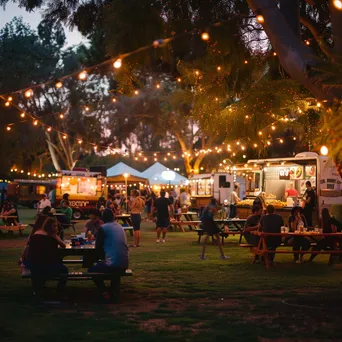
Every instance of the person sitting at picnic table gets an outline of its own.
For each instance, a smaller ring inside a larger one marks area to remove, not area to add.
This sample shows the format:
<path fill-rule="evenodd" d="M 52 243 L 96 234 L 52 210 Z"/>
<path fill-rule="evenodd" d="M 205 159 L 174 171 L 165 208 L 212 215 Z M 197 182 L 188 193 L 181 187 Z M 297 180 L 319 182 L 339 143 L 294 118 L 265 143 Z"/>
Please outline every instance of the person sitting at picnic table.
<path fill-rule="evenodd" d="M 65 215 L 60 217 L 62 225 L 63 224 L 70 224 L 72 218 L 72 214 L 73 212 L 71 207 L 70 206 L 69 201 L 64 201 L 62 206 L 60 210 L 62 214 L 64 214 Z"/>
<path fill-rule="evenodd" d="M 114 220 L 114 216 L 112 210 L 108 208 L 104 210 L 103 217 L 104 224 L 100 228 L 97 235 L 95 246 L 99 258 L 103 259 L 95 265 L 89 268 L 88 272 L 93 273 L 111 273 L 125 271 L 129 265 L 129 254 L 125 232 L 121 225 Z M 100 279 L 94 275 L 93 280 L 99 290 L 102 297 L 105 301 L 116 299 L 112 297 L 114 288 L 117 284 L 111 281 L 109 295 L 106 291 L 106 288 L 103 279 Z"/>
<path fill-rule="evenodd" d="M 69 195 L 70 194 L 67 193 L 63 194 L 62 199 L 60 203 L 60 208 L 64 207 L 63 206 L 63 204 L 65 201 L 69 201 Z"/>
<path fill-rule="evenodd" d="M 263 209 L 263 211 L 266 211 L 267 207 L 266 202 L 266 193 L 264 192 L 260 192 L 258 196 L 255 199 L 253 203 L 253 205 L 257 205 Z"/>
<path fill-rule="evenodd" d="M 284 225 L 283 218 L 279 215 L 275 213 L 275 209 L 273 205 L 268 205 L 266 209 L 266 215 L 262 216 L 259 224 L 261 232 L 270 233 L 281 233 L 281 227 Z M 282 240 L 281 236 L 266 236 L 267 248 L 271 251 L 275 251 L 277 247 L 281 244 Z M 268 260 L 272 265 L 274 260 L 275 255 L 274 253 L 268 253 Z"/>
<path fill-rule="evenodd" d="M 104 197 L 100 197 L 97 203 L 96 208 L 100 210 L 101 207 L 103 206 L 105 209 L 106 203 L 106 201 Z"/>
<path fill-rule="evenodd" d="M 59 246 L 65 249 L 65 245 L 57 235 L 58 228 L 58 224 L 55 219 L 48 217 L 45 221 L 40 229 L 39 229 L 30 237 L 28 254 L 29 266 L 31 272 L 33 289 L 37 300 L 40 301 L 43 288 L 46 280 L 56 278 L 54 277 L 59 277 L 58 285 L 57 288 L 58 294 L 62 295 L 64 289 L 66 284 L 66 277 L 68 273 L 68 269 L 62 262 L 59 250 Z M 65 277 L 61 277 L 61 273 L 65 275 Z"/>
<path fill-rule="evenodd" d="M 255 204 L 252 208 L 252 215 L 248 216 L 245 223 L 243 230 L 244 231 L 243 235 L 246 240 L 248 244 L 254 245 L 258 245 L 260 238 L 259 236 L 251 234 L 250 232 L 253 231 L 257 231 L 259 228 L 259 224 L 262 216 L 262 212 L 263 212 L 262 208 L 256 205 Z"/>
<path fill-rule="evenodd" d="M 40 213 L 44 208 L 48 206 L 49 207 L 51 208 L 51 203 L 46 194 L 42 194 L 42 197 L 40 201 L 38 202 L 37 207 L 37 212 Z"/>
<path fill-rule="evenodd" d="M 96 237 L 99 230 L 103 222 L 100 218 L 101 218 L 101 213 L 99 210 L 95 209 L 91 211 L 89 215 L 89 220 L 85 223 L 84 230 L 85 231 L 87 237 L 88 232 L 90 231 L 93 236 Z"/>
<path fill-rule="evenodd" d="M 288 222 L 290 231 L 293 232 L 300 230 L 300 227 L 307 227 L 307 223 L 304 215 L 301 214 L 301 211 L 299 207 L 294 207 L 291 211 L 291 215 Z M 307 251 L 311 248 L 311 244 L 310 240 L 303 236 L 294 236 L 293 239 L 293 251 Z M 296 263 L 302 263 L 303 261 L 303 254 L 294 253 L 294 259 Z"/>
<path fill-rule="evenodd" d="M 106 205 L 106 209 L 107 207 L 108 209 L 113 202 L 113 197 L 111 193 L 109 193 L 107 197 Z"/>
<path fill-rule="evenodd" d="M 3 221 L 6 225 L 10 226 L 11 225 L 15 225 L 15 226 L 19 224 L 18 212 L 15 205 L 12 201 L 5 201 L 2 207 L 1 214 L 2 217 L 3 215 Z"/>
<path fill-rule="evenodd" d="M 322 218 L 321 223 L 322 221 L 323 234 L 328 234 L 336 232 L 341 232 L 342 228 L 342 223 L 340 222 L 330 215 L 328 208 L 323 208 L 321 212 Z M 342 239 L 337 239 L 339 238 L 326 236 L 323 239 L 318 241 L 316 245 L 312 249 L 312 251 L 320 251 L 326 248 L 335 249 L 338 242 L 340 251 L 342 251 Z M 307 262 L 312 262 L 314 258 L 315 258 L 317 254 L 311 254 L 310 258 Z M 342 255 L 340 254 L 339 258 L 342 259 Z"/>
<path fill-rule="evenodd" d="M 220 253 L 220 259 L 225 260 L 229 258 L 228 256 L 225 256 L 223 250 L 220 238 L 220 233 L 222 232 L 214 221 L 214 217 L 218 210 L 219 209 L 215 199 L 213 198 L 208 206 L 204 210 L 200 218 L 204 232 L 206 233 L 204 240 L 200 257 L 201 260 L 206 260 L 207 258 L 205 255 L 206 244 L 209 237 L 211 236 L 215 236 Z"/>

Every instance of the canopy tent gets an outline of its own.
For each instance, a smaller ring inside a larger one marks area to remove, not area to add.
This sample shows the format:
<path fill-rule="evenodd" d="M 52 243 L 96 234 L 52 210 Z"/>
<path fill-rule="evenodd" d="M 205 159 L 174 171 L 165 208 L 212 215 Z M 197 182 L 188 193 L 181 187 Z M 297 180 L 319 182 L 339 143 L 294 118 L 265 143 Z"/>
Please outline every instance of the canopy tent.
<path fill-rule="evenodd" d="M 126 173 L 134 177 L 143 177 L 140 171 L 137 170 L 129 166 L 122 162 L 119 162 L 119 163 L 115 165 L 108 169 L 107 170 L 107 177 L 120 176 Z"/>
<path fill-rule="evenodd" d="M 119 162 L 119 163 L 115 165 L 107 170 L 107 180 L 109 183 L 113 182 L 115 183 L 120 182 L 125 182 L 125 178 L 123 174 L 128 173 L 127 182 L 131 183 L 134 182 L 141 182 L 146 183 L 147 179 L 142 176 L 141 172 L 129 166 L 122 162 Z"/>
<path fill-rule="evenodd" d="M 149 183 L 152 185 L 166 184 L 177 185 L 185 185 L 188 180 L 188 179 L 182 176 L 176 172 L 170 170 L 165 166 L 158 162 L 157 162 L 145 170 L 141 173 L 141 176 L 149 180 Z M 165 172 L 168 171 L 170 172 Z"/>

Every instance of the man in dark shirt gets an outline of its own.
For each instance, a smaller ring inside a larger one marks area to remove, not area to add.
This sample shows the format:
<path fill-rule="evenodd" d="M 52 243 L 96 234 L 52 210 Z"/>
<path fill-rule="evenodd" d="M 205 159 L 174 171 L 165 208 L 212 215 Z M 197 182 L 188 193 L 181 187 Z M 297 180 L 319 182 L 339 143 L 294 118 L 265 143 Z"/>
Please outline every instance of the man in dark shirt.
<path fill-rule="evenodd" d="M 281 228 L 284 224 L 283 220 L 281 216 L 275 213 L 275 209 L 273 205 L 268 205 L 266 210 L 267 214 L 261 218 L 260 223 L 261 231 L 269 233 L 281 233 Z M 274 251 L 280 245 L 282 240 L 280 236 L 270 236 L 266 238 L 268 250 Z M 274 258 L 275 254 L 271 252 L 268 256 L 270 262 L 273 263 Z"/>
<path fill-rule="evenodd" d="M 306 198 L 305 200 L 304 215 L 306 219 L 309 228 L 313 226 L 312 218 L 312 214 L 314 210 L 316 200 L 316 196 L 314 191 L 311 186 L 311 182 L 307 180 L 306 184 L 306 188 L 307 188 L 305 192 Z"/>
<path fill-rule="evenodd" d="M 170 221 L 169 208 L 173 217 L 173 210 L 174 210 L 172 202 L 167 198 L 165 198 L 166 192 L 165 194 L 165 190 L 160 192 L 160 197 L 155 200 L 154 202 L 154 206 L 153 211 L 157 210 L 157 228 L 156 226 L 157 234 L 157 243 L 160 243 L 160 238 L 161 232 L 163 233 L 162 238 L 162 243 L 165 243 L 165 239 L 167 231 L 167 229 L 170 225 Z"/>

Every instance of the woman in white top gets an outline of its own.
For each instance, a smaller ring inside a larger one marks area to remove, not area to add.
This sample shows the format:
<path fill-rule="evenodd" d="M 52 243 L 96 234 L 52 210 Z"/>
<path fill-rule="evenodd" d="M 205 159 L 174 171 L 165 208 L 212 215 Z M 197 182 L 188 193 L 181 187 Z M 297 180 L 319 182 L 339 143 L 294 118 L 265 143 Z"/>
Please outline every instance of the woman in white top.
<path fill-rule="evenodd" d="M 236 214 L 236 205 L 240 200 L 240 199 L 237 194 L 238 186 L 236 185 L 235 184 L 234 189 L 231 193 L 230 208 L 230 213 L 229 217 L 231 218 L 235 218 Z"/>

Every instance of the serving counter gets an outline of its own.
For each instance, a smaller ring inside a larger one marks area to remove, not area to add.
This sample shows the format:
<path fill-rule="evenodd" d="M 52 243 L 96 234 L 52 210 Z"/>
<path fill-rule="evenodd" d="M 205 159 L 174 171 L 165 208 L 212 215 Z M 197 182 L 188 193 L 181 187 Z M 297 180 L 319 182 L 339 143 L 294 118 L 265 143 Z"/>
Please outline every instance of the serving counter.
<path fill-rule="evenodd" d="M 250 215 L 252 214 L 252 207 L 250 206 L 244 206 L 238 205 L 236 206 L 237 212 L 237 217 L 239 217 L 241 219 L 245 219 Z M 280 208 L 275 207 L 275 212 L 280 215 L 283 219 L 285 224 L 288 224 L 288 220 L 291 215 L 291 213 L 292 207 L 284 207 Z"/>

